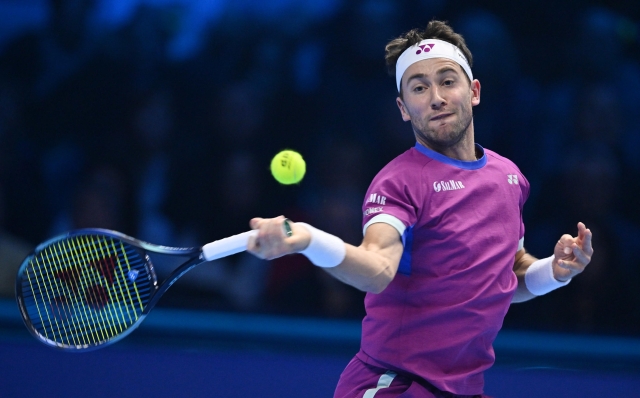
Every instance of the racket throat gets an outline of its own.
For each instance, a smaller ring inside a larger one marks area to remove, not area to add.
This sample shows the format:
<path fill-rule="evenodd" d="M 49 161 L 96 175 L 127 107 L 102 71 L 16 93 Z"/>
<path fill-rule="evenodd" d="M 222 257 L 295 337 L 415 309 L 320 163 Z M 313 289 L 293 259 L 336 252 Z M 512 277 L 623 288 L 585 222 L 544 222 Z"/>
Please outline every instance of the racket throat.
<path fill-rule="evenodd" d="M 201 253 L 200 256 L 194 258 L 186 262 L 174 270 L 160 285 L 155 293 L 154 293 L 149 302 L 142 312 L 143 315 L 147 315 L 155 306 L 165 292 L 183 275 L 192 269 L 206 261 Z"/>

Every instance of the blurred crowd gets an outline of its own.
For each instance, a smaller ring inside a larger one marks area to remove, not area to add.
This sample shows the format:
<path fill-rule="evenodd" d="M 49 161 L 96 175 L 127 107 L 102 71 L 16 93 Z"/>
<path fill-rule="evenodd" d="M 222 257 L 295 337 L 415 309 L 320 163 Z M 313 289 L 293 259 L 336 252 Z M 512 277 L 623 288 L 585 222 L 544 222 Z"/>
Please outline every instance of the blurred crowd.
<path fill-rule="evenodd" d="M 640 22 L 629 13 L 611 6 L 582 6 L 580 2 L 554 3 L 552 12 L 545 2 L 480 2 L 473 6 L 455 0 L 359 0 L 246 2 L 139 1 L 119 23 L 100 23 L 96 10 L 108 3 L 97 0 L 48 0 L 44 22 L 14 35 L 0 47 L 0 295 L 12 297 L 16 268 L 36 243 L 72 228 L 97 227 L 117 230 L 150 242 L 173 246 L 195 246 L 247 230 L 250 217 L 286 215 L 294 221 L 305 221 L 358 245 L 361 239 L 361 206 L 367 185 L 382 166 L 415 143 L 409 124 L 404 124 L 395 105 L 395 82 L 384 70 L 384 44 L 404 31 L 425 25 L 431 18 L 446 19 L 465 37 L 474 57 L 473 73 L 482 83 L 481 105 L 475 108 L 476 142 L 514 160 L 533 185 L 525 212 L 525 246 L 534 256 L 547 257 L 561 233 L 575 234 L 577 221 L 583 221 L 594 233 L 595 256 L 587 271 L 563 289 L 530 302 L 513 306 L 505 322 L 505 327 L 592 333 L 640 334 L 640 260 L 632 247 L 640 238 L 640 212 L 634 198 L 640 187 L 640 122 L 636 116 L 640 99 Z M 198 267 L 178 282 L 159 304 L 221 310 L 352 318 L 363 316 L 362 293 L 335 281 L 298 254 L 267 262 L 244 253 Z M 269 160 L 276 152 L 287 147 L 301 152 L 307 161 L 307 175 L 300 185 L 279 186 L 269 174 Z M 172 269 L 159 263 L 160 278 Z"/>

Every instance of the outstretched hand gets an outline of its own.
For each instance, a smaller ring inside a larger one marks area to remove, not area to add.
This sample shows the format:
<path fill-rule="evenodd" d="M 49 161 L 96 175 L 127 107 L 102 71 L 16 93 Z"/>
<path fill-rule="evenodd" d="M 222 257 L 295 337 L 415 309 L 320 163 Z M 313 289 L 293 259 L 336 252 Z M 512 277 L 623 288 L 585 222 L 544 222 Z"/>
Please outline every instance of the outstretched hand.
<path fill-rule="evenodd" d="M 593 254 L 592 241 L 592 233 L 582 222 L 578 222 L 578 236 L 574 237 L 568 234 L 563 235 L 555 246 L 554 250 L 553 271 L 555 279 L 562 282 L 566 281 L 584 271 L 584 270 L 591 260 Z"/>
<path fill-rule="evenodd" d="M 257 234 L 249 239 L 246 250 L 260 258 L 268 260 L 273 259 L 289 254 L 296 253 L 304 249 L 309 245 L 310 239 L 310 235 L 307 229 L 290 221 L 283 216 L 268 219 L 262 218 L 255 218 L 250 221 L 250 225 L 253 230 L 258 230 Z"/>

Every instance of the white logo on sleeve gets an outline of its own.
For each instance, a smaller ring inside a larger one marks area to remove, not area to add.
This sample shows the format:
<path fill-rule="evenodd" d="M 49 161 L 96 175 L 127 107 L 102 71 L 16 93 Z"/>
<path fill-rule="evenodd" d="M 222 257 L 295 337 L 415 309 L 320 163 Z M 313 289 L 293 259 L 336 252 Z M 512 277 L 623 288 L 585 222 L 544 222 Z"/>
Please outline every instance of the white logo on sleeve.
<path fill-rule="evenodd" d="M 379 213 L 383 211 L 383 207 L 374 207 L 372 208 L 368 208 L 363 212 L 364 216 L 367 216 L 373 214 Z"/>
<path fill-rule="evenodd" d="M 375 204 L 382 205 L 384 206 L 371 207 L 367 208 L 364 212 L 364 216 L 366 216 L 382 212 L 387 199 L 385 196 L 373 193 L 368 196 L 366 204 L 370 203 Z"/>
<path fill-rule="evenodd" d="M 461 181 L 457 181 L 451 180 L 449 181 L 437 181 L 433 183 L 433 187 L 435 192 L 446 191 L 457 190 L 464 189 L 465 187 Z"/>
<path fill-rule="evenodd" d="M 517 185 L 519 184 L 518 180 L 518 176 L 516 175 L 508 174 L 508 183 L 513 185 Z"/>
<path fill-rule="evenodd" d="M 383 205 L 385 205 L 386 201 L 387 198 L 385 196 L 379 195 L 376 193 L 372 193 L 367 200 L 367 203 L 373 203 Z"/>

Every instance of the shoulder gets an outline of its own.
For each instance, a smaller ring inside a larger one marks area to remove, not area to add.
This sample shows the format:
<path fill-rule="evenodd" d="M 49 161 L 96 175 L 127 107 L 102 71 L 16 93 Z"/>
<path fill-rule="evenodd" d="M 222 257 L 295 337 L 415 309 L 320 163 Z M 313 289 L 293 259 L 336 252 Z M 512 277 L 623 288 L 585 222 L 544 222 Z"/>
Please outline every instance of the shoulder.
<path fill-rule="evenodd" d="M 516 174 L 520 176 L 524 179 L 525 177 L 523 173 L 515 163 L 506 157 L 502 156 L 495 152 L 485 148 L 484 150 L 486 155 L 488 159 L 488 163 L 500 170 L 505 171 L 512 174 Z"/>
<path fill-rule="evenodd" d="M 516 164 L 514 162 L 507 158 L 491 150 L 484 148 L 485 153 L 489 161 L 490 160 L 496 162 L 503 167 L 508 168 L 510 168 L 516 170 L 520 173 L 520 170 Z"/>
<path fill-rule="evenodd" d="M 378 198 L 384 202 L 388 199 L 402 202 L 403 203 L 415 203 L 422 195 L 423 184 L 420 182 L 423 179 L 426 166 L 432 161 L 414 148 L 411 148 L 399 155 L 384 166 L 376 175 L 371 182 L 367 191 L 365 203 L 373 201 L 378 202 Z"/>
<path fill-rule="evenodd" d="M 484 150 L 488 160 L 488 164 L 495 173 L 502 173 L 506 174 L 510 184 L 513 182 L 521 187 L 526 198 L 530 188 L 530 183 L 515 163 L 509 159 L 485 148 Z"/>

